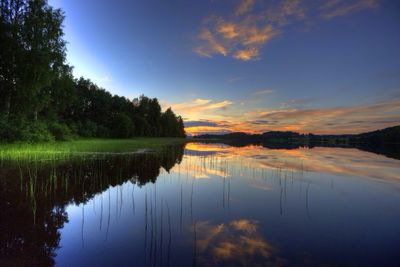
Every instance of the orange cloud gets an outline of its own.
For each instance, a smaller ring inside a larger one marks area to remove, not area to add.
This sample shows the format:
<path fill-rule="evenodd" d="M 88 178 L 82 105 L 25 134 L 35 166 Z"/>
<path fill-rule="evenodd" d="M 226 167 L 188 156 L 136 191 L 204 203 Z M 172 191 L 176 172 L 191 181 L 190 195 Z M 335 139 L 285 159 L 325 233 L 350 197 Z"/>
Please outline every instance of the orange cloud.
<path fill-rule="evenodd" d="M 271 25 L 266 25 L 262 27 L 251 26 L 253 27 L 248 27 L 246 30 L 246 34 L 244 34 L 242 44 L 245 46 L 252 45 L 256 45 L 263 44 L 272 38 L 272 37 L 277 33 L 273 30 Z"/>
<path fill-rule="evenodd" d="M 374 8 L 378 6 L 378 0 L 331 0 L 320 6 L 312 5 L 305 7 L 305 1 L 297 0 L 289 0 L 257 2 L 258 10 L 251 10 L 256 0 L 241 0 L 231 14 L 221 16 L 213 14 L 204 19 L 200 32 L 197 37 L 198 42 L 193 51 L 202 56 L 209 57 L 216 55 L 230 56 L 236 59 L 244 61 L 248 61 L 259 58 L 261 48 L 270 40 L 278 34 L 282 32 L 285 25 L 298 21 L 308 21 L 312 19 L 307 13 L 311 10 L 318 14 L 316 18 L 320 17 L 328 19 L 349 14 L 361 10 Z"/>
<path fill-rule="evenodd" d="M 200 55 L 210 57 L 216 54 L 227 56 L 229 55 L 237 59 L 246 61 L 254 58 L 258 56 L 260 47 L 278 33 L 278 31 L 274 30 L 271 25 L 263 24 L 258 23 L 249 17 L 244 18 L 239 21 L 233 21 L 227 20 L 221 17 L 211 16 L 206 20 L 207 24 L 200 32 L 198 36 L 200 43 L 199 45 L 195 47 L 194 51 Z"/>
<path fill-rule="evenodd" d="M 238 16 L 242 15 L 248 12 L 254 4 L 254 0 L 242 0 L 236 9 L 235 14 Z"/>
<path fill-rule="evenodd" d="M 250 49 L 245 49 L 236 51 L 234 55 L 234 58 L 239 59 L 245 61 L 247 61 L 257 56 L 258 56 L 259 53 L 257 49 L 255 48 L 248 48 Z"/>
<path fill-rule="evenodd" d="M 227 108 L 234 103 L 230 100 L 214 101 L 210 99 L 197 98 L 192 100 L 180 103 L 169 103 L 163 102 L 161 103 L 163 108 L 171 107 L 176 113 L 180 115 L 187 120 L 195 120 L 204 119 L 204 117 L 209 117 L 214 118 L 212 117 L 219 116 L 217 114 L 227 109 Z"/>
<path fill-rule="evenodd" d="M 263 264 L 274 266 L 282 260 L 275 255 L 276 249 L 266 242 L 257 231 L 257 221 L 242 218 L 234 221 L 214 225 L 207 221 L 198 221 L 194 227 L 198 236 L 196 243 L 199 255 L 199 260 L 201 263 L 210 261 L 209 257 L 212 257 L 214 264 L 230 266 L 232 264 L 243 263 L 243 266 L 250 266 L 257 265 L 257 259 L 261 257 L 263 260 Z"/>
<path fill-rule="evenodd" d="M 205 41 L 208 45 L 206 46 L 199 46 L 195 48 L 195 51 L 200 54 L 206 56 L 210 56 L 215 53 L 225 55 L 223 56 L 227 55 L 227 50 L 224 46 L 223 44 L 216 40 L 216 39 L 213 34 L 207 29 L 202 29 L 198 37 L 200 39 Z"/>
<path fill-rule="evenodd" d="M 238 36 L 239 34 L 238 30 L 239 30 L 235 24 L 230 22 L 220 22 L 216 27 L 216 31 L 224 37 L 222 38 L 228 39 L 232 39 Z"/>
<path fill-rule="evenodd" d="M 224 17 L 212 15 L 208 17 L 204 20 L 204 24 L 198 35 L 199 44 L 195 47 L 194 51 L 200 55 L 210 57 L 217 55 L 232 56 L 232 57 L 240 60 L 247 61 L 257 57 L 259 53 L 260 48 L 280 31 L 276 30 L 264 20 L 260 20 L 251 14 L 247 14 L 254 3 L 254 0 L 243 0 L 240 3 L 235 12 L 236 16 L 228 17 Z M 243 15 L 247 15 L 238 17 L 238 15 Z"/>
<path fill-rule="evenodd" d="M 260 108 L 247 109 L 238 103 L 234 104 L 231 100 L 216 101 L 198 98 L 184 103 L 172 104 L 173 109 L 183 116 L 188 123 L 186 130 L 190 135 L 194 135 L 204 133 L 219 133 L 240 132 L 259 133 L 271 130 L 286 131 L 295 131 L 303 133 L 332 134 L 359 133 L 397 125 L 400 123 L 400 99 L 397 99 L 361 105 L 348 106 L 325 108 L 294 108 L 290 106 L 295 100 L 279 108 Z M 270 93 L 269 88 L 253 93 L 259 95 Z"/>
<path fill-rule="evenodd" d="M 338 128 L 343 133 L 354 133 L 371 130 L 379 128 L 397 125 L 400 121 L 400 100 L 392 100 L 383 102 L 364 105 L 316 109 L 306 109 L 290 108 L 279 110 L 264 111 L 258 112 L 258 118 L 276 122 L 274 125 L 270 125 L 271 128 L 280 128 L 283 126 L 291 126 L 293 130 L 304 132 L 327 133 L 338 133 Z"/>
<path fill-rule="evenodd" d="M 231 225 L 234 229 L 250 233 L 255 233 L 257 229 L 256 224 L 257 223 L 244 219 L 237 219 L 239 220 L 235 220 L 230 223 Z"/>

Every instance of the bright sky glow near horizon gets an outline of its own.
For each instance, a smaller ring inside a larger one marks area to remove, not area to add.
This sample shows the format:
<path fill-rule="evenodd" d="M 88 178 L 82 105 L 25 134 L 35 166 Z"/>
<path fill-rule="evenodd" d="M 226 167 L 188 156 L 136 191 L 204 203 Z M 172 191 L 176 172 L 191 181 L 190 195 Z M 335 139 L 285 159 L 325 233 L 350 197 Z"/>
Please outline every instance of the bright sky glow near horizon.
<path fill-rule="evenodd" d="M 67 60 L 74 68 L 74 75 L 87 77 L 112 93 L 132 98 L 143 94 L 150 97 L 157 97 L 164 108 L 171 106 L 175 112 L 183 117 L 189 134 L 206 133 L 220 133 L 233 131 L 260 132 L 271 130 L 290 130 L 306 133 L 358 133 L 400 124 L 400 2 L 388 0 L 214 0 L 195 1 L 175 0 L 108 1 L 91 0 L 50 0 L 49 4 L 63 9 L 66 17 L 64 24 L 65 38 L 68 42 Z"/>

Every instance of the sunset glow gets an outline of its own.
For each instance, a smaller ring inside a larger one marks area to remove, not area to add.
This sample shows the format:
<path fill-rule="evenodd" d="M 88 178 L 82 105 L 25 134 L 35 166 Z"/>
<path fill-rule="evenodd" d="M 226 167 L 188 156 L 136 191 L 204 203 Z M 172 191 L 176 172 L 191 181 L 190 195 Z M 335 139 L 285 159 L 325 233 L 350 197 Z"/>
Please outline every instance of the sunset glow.
<path fill-rule="evenodd" d="M 65 30 L 68 43 L 68 61 L 73 65 L 75 76 L 85 75 L 112 92 L 132 98 L 142 94 L 158 97 L 163 109 L 170 107 L 184 118 L 187 134 L 242 132 L 258 133 L 271 130 L 293 131 L 322 134 L 358 133 L 396 125 L 400 120 L 400 95 L 399 54 L 400 38 L 398 32 L 399 18 L 397 14 L 399 7 L 396 1 L 371 0 L 331 1 L 284 0 L 280 1 L 247 0 L 227 1 L 197 1 L 189 3 L 157 1 L 153 2 L 141 1 L 111 4 L 107 2 L 51 0 L 51 4 L 62 7 L 66 13 Z M 86 20 L 87 9 L 92 15 L 90 20 Z M 108 15 L 110 10 L 119 16 Z"/>

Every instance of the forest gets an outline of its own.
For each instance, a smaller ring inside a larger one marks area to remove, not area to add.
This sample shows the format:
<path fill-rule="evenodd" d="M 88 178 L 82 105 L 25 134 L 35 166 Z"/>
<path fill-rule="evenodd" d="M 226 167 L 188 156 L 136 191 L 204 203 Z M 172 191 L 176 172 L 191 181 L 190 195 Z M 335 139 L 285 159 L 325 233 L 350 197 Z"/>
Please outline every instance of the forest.
<path fill-rule="evenodd" d="M 99 87 L 88 79 L 73 77 L 73 67 L 66 63 L 66 42 L 64 38 L 63 27 L 64 14 L 62 10 L 51 7 L 46 0 L 0 0 L 0 42 L 1 46 L 0 53 L 0 141 L 22 141 L 33 142 L 59 140 L 67 140 L 79 137 L 129 138 L 139 136 L 166 137 L 185 137 L 185 132 L 182 118 L 174 114 L 171 108 L 163 112 L 157 99 L 140 96 L 132 100 L 121 96 L 113 95 L 104 89 Z"/>

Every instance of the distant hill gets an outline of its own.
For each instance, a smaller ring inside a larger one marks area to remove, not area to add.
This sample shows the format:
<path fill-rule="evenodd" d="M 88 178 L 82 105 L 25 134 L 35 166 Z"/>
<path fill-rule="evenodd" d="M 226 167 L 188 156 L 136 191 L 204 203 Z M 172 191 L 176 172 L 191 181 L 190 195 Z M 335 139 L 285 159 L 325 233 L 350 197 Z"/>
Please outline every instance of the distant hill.
<path fill-rule="evenodd" d="M 400 144 L 400 126 L 393 126 L 395 127 L 391 127 L 383 129 L 365 133 L 360 134 L 355 136 L 355 141 L 373 143 L 383 143 Z"/>
<path fill-rule="evenodd" d="M 302 134 L 290 131 L 270 131 L 259 134 L 252 134 L 241 132 L 237 132 L 221 135 L 216 135 L 208 134 L 195 136 L 196 139 L 201 139 L 233 141 L 252 142 L 291 143 L 316 143 L 343 144 L 365 143 L 378 144 L 400 144 L 400 125 L 379 130 L 358 134 L 330 135 Z"/>
<path fill-rule="evenodd" d="M 193 140 L 198 140 L 206 142 L 219 142 L 239 147 L 251 144 L 260 145 L 267 148 L 274 149 L 295 149 L 304 146 L 311 148 L 316 147 L 336 147 L 357 148 L 362 150 L 371 152 L 400 160 L 400 126 L 396 126 L 374 131 L 358 134 L 330 135 L 301 134 L 296 132 L 288 131 L 271 131 L 260 134 L 250 134 L 241 132 L 237 132 L 221 135 L 210 135 L 210 134 L 195 136 Z"/>

